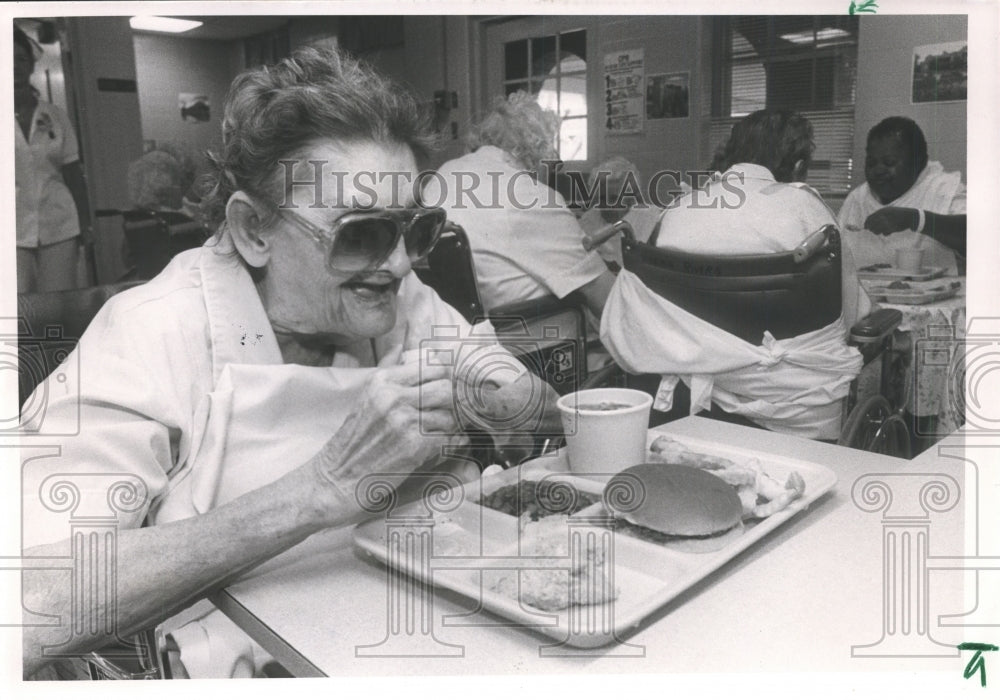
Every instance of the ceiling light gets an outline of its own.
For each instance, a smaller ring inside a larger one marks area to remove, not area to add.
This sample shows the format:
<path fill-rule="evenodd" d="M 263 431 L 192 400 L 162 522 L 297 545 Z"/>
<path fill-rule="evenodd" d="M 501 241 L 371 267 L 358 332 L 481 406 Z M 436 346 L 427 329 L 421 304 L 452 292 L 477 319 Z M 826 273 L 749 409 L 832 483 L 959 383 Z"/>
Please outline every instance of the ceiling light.
<path fill-rule="evenodd" d="M 153 16 L 136 16 L 130 18 L 130 24 L 133 29 L 151 31 L 173 33 L 179 33 L 188 31 L 196 28 L 202 25 L 202 22 L 190 20 L 167 17 Z"/>
<path fill-rule="evenodd" d="M 843 29 L 826 27 L 815 31 L 815 39 L 819 41 L 844 38 L 851 36 L 849 32 Z M 814 32 L 810 30 L 808 31 L 782 34 L 781 38 L 787 41 L 795 43 L 812 43 L 814 39 Z"/>

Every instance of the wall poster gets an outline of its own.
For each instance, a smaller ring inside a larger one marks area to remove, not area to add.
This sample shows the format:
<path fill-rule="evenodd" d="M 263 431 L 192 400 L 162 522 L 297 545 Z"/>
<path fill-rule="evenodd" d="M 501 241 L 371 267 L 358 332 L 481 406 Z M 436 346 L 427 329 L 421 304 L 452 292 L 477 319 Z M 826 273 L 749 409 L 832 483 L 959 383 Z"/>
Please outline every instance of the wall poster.
<path fill-rule="evenodd" d="M 958 41 L 914 47 L 913 54 L 912 91 L 912 103 L 955 101 L 967 100 L 968 68 L 968 41 Z"/>
<path fill-rule="evenodd" d="M 645 110 L 644 57 L 644 49 L 638 48 L 605 54 L 604 64 L 606 97 L 606 128 L 609 133 L 618 134 L 641 133 L 643 129 L 643 123 Z"/>
<path fill-rule="evenodd" d="M 646 85 L 646 119 L 682 118 L 689 116 L 689 72 L 677 72 L 679 73 L 648 75 Z"/>

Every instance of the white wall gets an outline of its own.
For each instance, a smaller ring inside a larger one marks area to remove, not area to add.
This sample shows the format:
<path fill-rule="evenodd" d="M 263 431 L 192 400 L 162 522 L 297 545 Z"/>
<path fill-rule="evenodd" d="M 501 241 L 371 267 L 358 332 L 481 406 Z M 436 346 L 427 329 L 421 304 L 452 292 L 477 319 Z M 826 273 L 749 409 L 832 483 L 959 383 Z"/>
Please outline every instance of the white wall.
<path fill-rule="evenodd" d="M 133 38 L 143 138 L 159 142 L 170 141 L 187 146 L 198 153 L 220 143 L 220 128 L 222 107 L 227 90 L 238 69 L 234 64 L 237 47 L 234 43 L 144 34 L 136 34 Z M 180 93 L 207 94 L 210 101 L 210 121 L 196 122 L 182 119 L 178 99 Z"/>

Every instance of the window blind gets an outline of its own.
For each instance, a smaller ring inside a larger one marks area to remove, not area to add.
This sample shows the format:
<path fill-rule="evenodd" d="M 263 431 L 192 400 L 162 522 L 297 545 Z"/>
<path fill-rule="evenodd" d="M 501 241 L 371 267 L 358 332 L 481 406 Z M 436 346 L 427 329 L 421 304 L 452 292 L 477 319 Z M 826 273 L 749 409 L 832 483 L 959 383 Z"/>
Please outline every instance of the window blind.
<path fill-rule="evenodd" d="M 806 181 L 826 197 L 839 198 L 846 195 L 851 183 L 855 93 L 857 72 L 857 18 L 848 16 L 784 16 L 750 17 L 735 16 L 715 19 L 714 78 L 719 84 L 715 86 L 710 125 L 710 142 L 713 149 L 720 147 L 728 137 L 733 124 L 748 113 L 765 108 L 791 109 L 805 115 L 813 125 L 816 147 Z"/>

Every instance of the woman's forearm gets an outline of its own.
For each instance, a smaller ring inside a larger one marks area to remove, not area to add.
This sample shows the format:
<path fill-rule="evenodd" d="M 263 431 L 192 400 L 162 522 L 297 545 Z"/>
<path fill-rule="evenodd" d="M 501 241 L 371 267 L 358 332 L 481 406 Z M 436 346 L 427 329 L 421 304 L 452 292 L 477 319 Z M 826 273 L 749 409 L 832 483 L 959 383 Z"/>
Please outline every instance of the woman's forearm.
<path fill-rule="evenodd" d="M 967 248 L 967 218 L 965 214 L 947 215 L 924 211 L 925 221 L 923 233 L 961 254 L 965 256 Z"/>
<path fill-rule="evenodd" d="M 31 570 L 24 572 L 24 608 L 44 615 L 58 615 L 59 626 L 24 628 L 24 673 L 31 674 L 48 662 L 41 650 L 46 646 L 58 646 L 60 653 L 84 653 L 98 649 L 113 638 L 114 633 L 124 637 L 156 624 L 322 528 L 351 522 L 361 510 L 356 503 L 333 488 L 321 488 L 309 464 L 208 513 L 172 523 L 122 532 L 117 535 L 114 573 L 117 599 L 101 602 L 98 595 L 74 595 L 71 570 Z M 66 556 L 68 541 L 29 549 L 24 556 Z M 111 635 L 104 630 L 105 625 L 82 625 L 81 620 L 103 620 L 112 612 L 115 617 Z M 62 646 L 68 638 L 72 640 L 69 647 Z M 87 603 L 102 606 L 88 609 Z M 95 587 L 106 582 L 93 581 Z"/>

